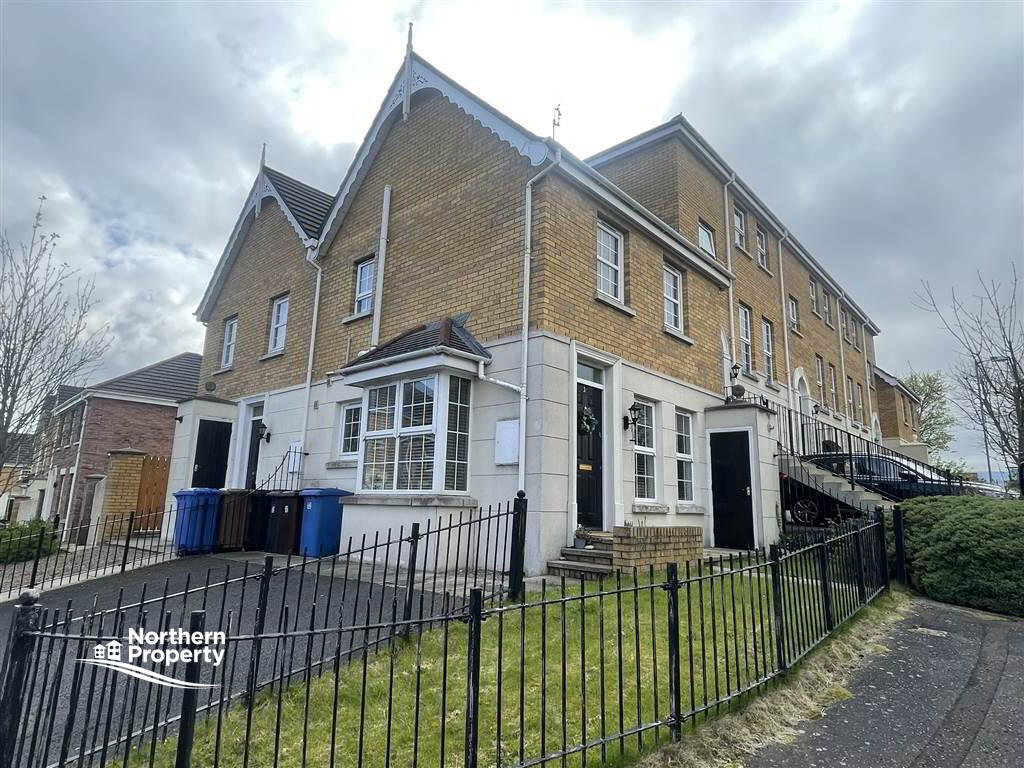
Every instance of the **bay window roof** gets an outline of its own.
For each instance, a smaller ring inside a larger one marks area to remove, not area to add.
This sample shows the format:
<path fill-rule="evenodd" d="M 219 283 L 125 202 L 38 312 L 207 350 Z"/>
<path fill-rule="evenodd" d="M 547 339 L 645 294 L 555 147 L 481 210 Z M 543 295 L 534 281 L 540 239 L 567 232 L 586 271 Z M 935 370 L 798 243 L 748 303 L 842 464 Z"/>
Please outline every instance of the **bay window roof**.
<path fill-rule="evenodd" d="M 466 327 L 467 313 L 411 328 L 388 341 L 365 353 L 338 372 L 343 374 L 390 362 L 398 358 L 406 359 L 412 357 L 442 354 L 476 360 L 490 361 L 491 355 Z"/>

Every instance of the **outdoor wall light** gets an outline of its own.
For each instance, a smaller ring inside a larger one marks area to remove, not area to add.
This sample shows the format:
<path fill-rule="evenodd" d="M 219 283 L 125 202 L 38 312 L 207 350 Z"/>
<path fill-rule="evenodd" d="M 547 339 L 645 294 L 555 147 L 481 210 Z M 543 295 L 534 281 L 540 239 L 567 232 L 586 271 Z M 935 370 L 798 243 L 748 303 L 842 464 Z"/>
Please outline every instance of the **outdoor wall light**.
<path fill-rule="evenodd" d="M 730 377 L 732 381 L 736 380 L 740 374 L 741 368 L 740 364 L 737 362 L 731 366 L 730 371 Z"/>
<path fill-rule="evenodd" d="M 261 422 L 257 427 L 257 431 L 258 439 L 264 441 L 269 444 L 271 438 L 271 434 L 269 430 L 265 424 Z"/>
<path fill-rule="evenodd" d="M 635 401 L 628 410 L 628 414 L 623 416 L 623 430 L 632 430 L 632 441 L 635 442 L 635 428 L 643 413 L 643 407 Z"/>

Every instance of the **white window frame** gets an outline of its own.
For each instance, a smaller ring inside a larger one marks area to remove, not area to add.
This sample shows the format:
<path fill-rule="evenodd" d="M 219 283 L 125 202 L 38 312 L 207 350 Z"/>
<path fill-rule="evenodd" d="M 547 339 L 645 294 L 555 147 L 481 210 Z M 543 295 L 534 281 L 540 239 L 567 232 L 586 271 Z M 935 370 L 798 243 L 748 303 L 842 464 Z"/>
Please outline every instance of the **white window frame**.
<path fill-rule="evenodd" d="M 832 306 L 832 296 L 828 290 L 823 291 L 824 317 L 825 321 L 830 327 L 834 327 L 834 322 Z"/>
<path fill-rule="evenodd" d="M 470 485 L 469 468 L 472 461 L 472 401 L 473 395 L 472 376 L 466 373 L 444 372 L 436 373 L 411 373 L 367 386 L 362 399 L 361 431 L 357 471 L 357 486 L 362 494 L 401 495 L 424 495 L 442 492 L 460 494 L 467 493 Z M 467 481 L 465 490 L 445 489 L 446 454 L 448 435 L 448 409 L 451 378 L 469 379 L 470 425 L 469 451 L 467 455 Z M 401 437 L 432 435 L 434 439 L 434 449 L 432 464 L 432 483 L 430 488 L 414 489 L 398 489 L 400 448 Z M 364 466 L 366 458 L 365 442 L 377 438 L 394 438 L 394 447 L 392 487 L 375 489 L 364 488 Z M 429 425 L 402 427 L 402 415 L 405 404 L 405 384 L 430 378 L 434 386 L 433 408 Z M 389 386 L 396 386 L 393 425 L 390 429 L 368 431 L 369 397 L 372 390 Z"/>
<path fill-rule="evenodd" d="M 696 499 L 696 492 L 694 480 L 693 459 L 693 447 L 694 443 L 693 434 L 693 428 L 694 414 L 678 408 L 675 413 L 676 428 L 675 452 L 677 475 L 677 498 L 680 503 L 694 503 Z M 689 479 L 685 480 L 681 471 L 684 465 L 689 467 Z M 684 481 L 689 483 L 689 496 L 685 495 L 682 489 Z M 687 446 L 680 447 L 680 437 L 685 437 L 689 450 L 685 450 Z M 680 429 L 681 423 L 685 423 L 686 427 L 685 431 Z"/>
<path fill-rule="evenodd" d="M 658 438 L 655 409 L 655 403 L 638 398 L 633 402 L 650 414 L 650 420 L 649 426 L 651 437 L 651 446 L 643 445 L 637 440 L 633 442 L 634 454 L 634 498 L 638 501 L 657 501 L 657 454 L 656 449 Z M 636 454 L 650 456 L 651 470 L 651 485 L 653 489 L 654 496 L 640 496 L 637 469 Z M 638 421 L 634 428 L 636 436 L 640 436 L 640 421 Z"/>
<path fill-rule="evenodd" d="M 741 249 L 746 251 L 745 211 L 734 204 L 733 218 L 734 244 Z"/>
<path fill-rule="evenodd" d="M 363 417 L 363 400 L 341 403 L 339 410 L 338 435 L 337 454 L 339 458 L 349 459 L 358 457 L 362 443 L 362 435 L 364 422 Z M 358 411 L 358 416 L 355 424 L 356 432 L 355 436 L 356 444 L 354 450 L 345 451 L 346 428 L 350 423 L 348 416 L 352 411 Z"/>
<path fill-rule="evenodd" d="M 268 353 L 280 352 L 284 350 L 286 342 L 289 310 L 289 295 L 285 294 L 274 299 L 271 306 L 270 325 L 268 344 Z M 283 312 L 280 307 L 284 307 Z"/>
<path fill-rule="evenodd" d="M 441 456 L 443 472 L 440 480 L 442 488 L 447 492 L 467 492 L 469 485 L 471 446 L 472 398 L 472 379 L 468 376 L 449 375 L 444 377 L 445 385 L 445 410 L 447 417 L 445 428 L 443 446 L 439 446 L 438 451 Z M 449 442 L 454 437 L 457 441 L 460 436 L 464 436 L 466 443 L 466 461 L 460 461 L 457 456 L 453 459 L 449 459 Z M 452 403 L 451 393 L 454 382 L 460 379 L 467 383 L 467 402 Z M 453 404 L 457 407 L 467 409 L 466 431 L 459 430 L 450 418 Z M 456 465 L 455 487 L 448 488 L 447 477 L 449 464 Z M 465 483 L 463 488 L 457 487 L 458 483 L 457 466 L 465 464 Z"/>
<path fill-rule="evenodd" d="M 848 418 L 854 418 L 854 404 L 853 381 L 852 376 L 847 375 L 846 378 L 846 394 L 847 414 Z"/>
<path fill-rule="evenodd" d="M 238 316 L 236 315 L 225 319 L 223 326 L 222 344 L 221 369 L 230 368 L 233 364 L 237 338 L 238 320 Z"/>
<path fill-rule="evenodd" d="M 353 308 L 353 314 L 365 314 L 373 310 L 376 278 L 376 259 L 373 257 L 359 262 L 356 266 L 355 293 Z M 368 289 L 362 287 L 364 270 L 370 270 L 369 285 Z"/>
<path fill-rule="evenodd" d="M 834 364 L 828 363 L 829 377 L 829 381 L 831 401 L 831 406 L 832 410 L 838 412 L 837 372 Z"/>
<path fill-rule="evenodd" d="M 853 343 L 856 349 L 860 350 L 862 347 L 862 327 L 860 322 L 856 318 L 852 318 L 853 328 Z"/>
<path fill-rule="evenodd" d="M 757 252 L 759 265 L 765 269 L 770 270 L 768 258 L 768 237 L 766 232 L 758 225 L 756 232 Z"/>
<path fill-rule="evenodd" d="M 810 306 L 813 313 L 820 316 L 820 312 L 818 294 L 818 283 L 813 277 L 809 277 Z"/>
<path fill-rule="evenodd" d="M 824 406 L 826 406 L 825 397 L 825 364 L 824 360 L 821 356 L 817 355 L 815 357 L 815 363 L 819 403 Z"/>
<path fill-rule="evenodd" d="M 851 341 L 849 331 L 849 316 L 847 311 L 844 307 L 840 307 L 840 330 L 842 338 L 847 341 Z"/>
<path fill-rule="evenodd" d="M 788 318 L 792 329 L 799 332 L 801 326 L 800 321 L 799 301 L 794 296 L 790 295 L 787 302 Z"/>
<path fill-rule="evenodd" d="M 744 371 L 748 373 L 752 373 L 754 364 L 753 355 L 752 332 L 752 309 L 743 304 L 739 304 L 740 324 L 739 332 L 740 342 L 741 363 Z"/>
<path fill-rule="evenodd" d="M 598 292 L 609 297 L 618 302 L 624 303 L 624 236 L 620 231 L 599 220 L 596 247 L 596 252 L 598 264 L 597 271 L 597 288 Z M 617 263 L 609 261 L 602 255 L 603 248 L 601 238 L 601 233 L 609 235 L 615 243 L 615 251 L 617 258 Z M 601 263 L 612 270 L 615 277 L 615 293 L 611 293 L 602 288 Z"/>
<path fill-rule="evenodd" d="M 772 382 L 776 381 L 774 361 L 774 327 L 770 320 L 766 318 L 762 318 L 762 341 L 763 345 L 764 373 L 766 381 Z"/>
<path fill-rule="evenodd" d="M 683 277 L 681 272 L 671 267 L 665 265 L 663 269 L 663 318 L 665 327 L 683 333 L 685 329 L 683 295 Z M 674 296 L 670 295 L 670 287 L 674 283 Z M 674 314 L 674 323 L 670 316 L 670 312 Z"/>
<path fill-rule="evenodd" d="M 715 248 L 714 229 L 702 220 L 698 220 L 698 246 L 706 253 L 714 258 L 717 258 Z M 706 236 L 710 247 L 706 247 L 701 241 L 702 234 Z"/>
<path fill-rule="evenodd" d="M 857 400 L 856 404 L 857 410 L 857 421 L 864 425 L 865 421 L 865 404 L 863 386 L 859 381 L 856 385 L 857 391 Z"/>

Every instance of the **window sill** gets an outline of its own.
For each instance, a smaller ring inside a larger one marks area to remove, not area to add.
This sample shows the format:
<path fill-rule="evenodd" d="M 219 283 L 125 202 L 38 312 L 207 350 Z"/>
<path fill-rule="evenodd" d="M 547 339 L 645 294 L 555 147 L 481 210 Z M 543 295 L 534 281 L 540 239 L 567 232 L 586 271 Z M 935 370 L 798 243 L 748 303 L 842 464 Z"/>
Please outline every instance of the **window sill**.
<path fill-rule="evenodd" d="M 774 279 L 774 273 L 769 269 L 763 265 L 758 261 L 758 268 L 765 273 Z"/>
<path fill-rule="evenodd" d="M 837 412 L 832 413 L 834 419 L 838 422 L 842 422 L 844 418 L 843 414 Z"/>
<path fill-rule="evenodd" d="M 602 293 L 598 291 L 594 294 L 596 300 L 606 304 L 631 317 L 635 317 L 636 313 L 635 311 L 623 303 L 614 298 Z"/>
<path fill-rule="evenodd" d="M 373 313 L 372 309 L 361 312 L 354 313 L 342 319 L 341 322 L 344 325 L 365 318 L 372 317 Z"/>
<path fill-rule="evenodd" d="M 325 469 L 329 470 L 333 469 L 352 468 L 357 466 L 359 458 L 354 456 L 350 458 L 343 458 L 332 460 L 325 462 Z"/>
<path fill-rule="evenodd" d="M 741 375 L 745 378 L 759 385 L 761 380 L 760 380 L 759 376 L 745 370 L 741 370 Z"/>
<path fill-rule="evenodd" d="M 704 510 L 696 502 L 696 500 L 682 500 L 677 502 L 675 509 L 675 514 L 704 514 Z"/>
<path fill-rule="evenodd" d="M 830 329 L 835 330 L 835 326 L 830 322 L 827 320 L 825 320 L 825 323 Z"/>
<path fill-rule="evenodd" d="M 789 327 L 789 331 L 797 336 L 803 339 L 803 335 L 799 328 Z"/>
<path fill-rule="evenodd" d="M 765 380 L 765 387 L 773 391 L 777 392 L 781 392 L 781 386 L 772 380 Z"/>
<path fill-rule="evenodd" d="M 230 366 L 223 367 L 211 373 L 211 375 L 216 376 L 225 374 L 233 370 L 233 365 L 228 365 Z"/>
<path fill-rule="evenodd" d="M 820 319 L 824 320 L 823 316 L 821 314 L 818 310 L 814 309 L 812 309 L 812 313 Z"/>
<path fill-rule="evenodd" d="M 747 251 L 745 247 L 734 243 L 734 248 L 738 251 L 746 256 L 753 261 L 753 256 Z"/>
<path fill-rule="evenodd" d="M 283 356 L 286 350 L 282 348 L 282 349 L 270 352 L 257 359 L 261 362 L 265 361 L 279 357 Z"/>
<path fill-rule="evenodd" d="M 709 251 L 703 248 L 698 247 L 699 251 L 704 255 L 714 260 L 719 263 L 722 263 L 718 258 L 715 253 Z"/>
<path fill-rule="evenodd" d="M 470 496 L 451 493 L 411 493 L 405 494 L 385 491 L 381 492 L 365 491 L 360 491 L 356 495 L 345 497 L 344 504 L 354 504 L 390 506 L 453 507 L 474 508 L 479 506 L 478 500 Z"/>
<path fill-rule="evenodd" d="M 695 344 L 695 341 L 684 333 L 666 325 L 663 329 L 666 334 L 691 346 Z"/>
<path fill-rule="evenodd" d="M 632 514 L 668 514 L 669 510 L 668 506 L 651 500 L 635 501 L 632 506 Z"/>

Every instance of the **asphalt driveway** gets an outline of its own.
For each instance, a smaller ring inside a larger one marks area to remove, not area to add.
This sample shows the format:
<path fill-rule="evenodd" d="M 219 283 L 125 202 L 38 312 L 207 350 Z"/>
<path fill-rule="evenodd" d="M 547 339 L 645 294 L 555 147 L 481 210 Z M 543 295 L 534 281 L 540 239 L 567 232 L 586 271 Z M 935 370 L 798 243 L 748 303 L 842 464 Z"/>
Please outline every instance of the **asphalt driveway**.
<path fill-rule="evenodd" d="M 854 697 L 830 707 L 821 719 L 809 722 L 794 743 L 771 745 L 744 762 L 744 768 L 836 768 L 1006 768 L 1024 766 L 1024 622 L 923 600 L 915 600 L 909 613 L 885 643 L 889 652 L 872 657 L 855 675 L 849 688 Z"/>

